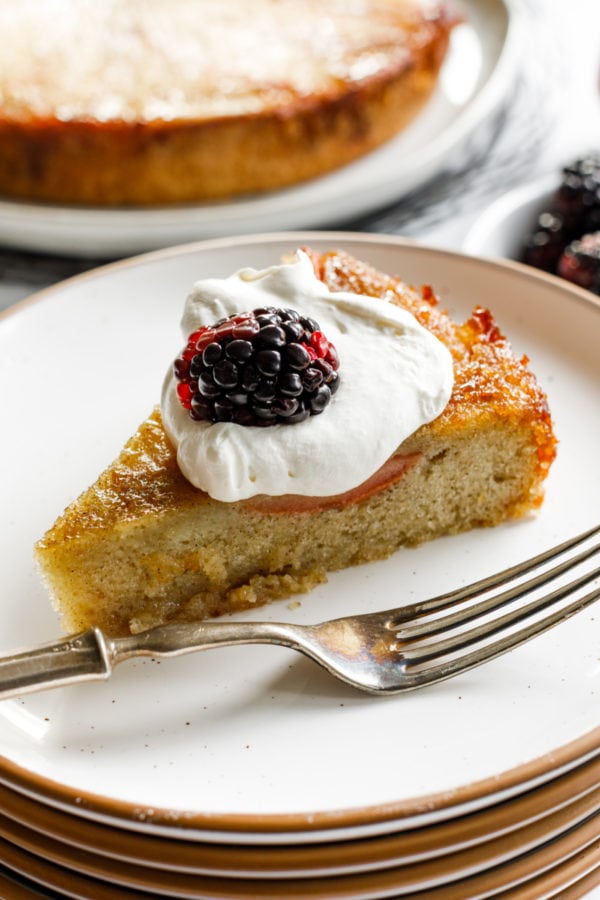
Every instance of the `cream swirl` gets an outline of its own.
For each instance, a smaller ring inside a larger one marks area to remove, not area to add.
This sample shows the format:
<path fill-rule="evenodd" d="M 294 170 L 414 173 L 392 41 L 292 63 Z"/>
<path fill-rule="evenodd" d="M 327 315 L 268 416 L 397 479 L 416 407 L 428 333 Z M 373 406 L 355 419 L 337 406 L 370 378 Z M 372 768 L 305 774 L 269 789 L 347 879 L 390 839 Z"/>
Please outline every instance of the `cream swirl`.
<path fill-rule="evenodd" d="M 298 250 L 296 261 L 262 270 L 244 269 L 225 279 L 207 279 L 196 283 L 186 302 L 181 326 L 185 337 L 200 327 L 236 313 L 267 306 L 292 308 L 316 320 L 337 349 L 340 361 L 340 387 L 323 413 L 294 425 L 276 425 L 264 428 L 192 420 L 177 398 L 175 376 L 170 369 L 163 384 L 161 407 L 165 430 L 177 450 L 178 463 L 186 479 L 218 501 L 232 502 L 258 495 L 298 494 L 312 496 L 330 496 L 352 490 L 378 470 L 404 440 L 424 424 L 436 418 L 447 404 L 454 383 L 450 351 L 409 313 L 388 301 L 345 292 L 332 292 L 316 277 L 309 256 Z"/>

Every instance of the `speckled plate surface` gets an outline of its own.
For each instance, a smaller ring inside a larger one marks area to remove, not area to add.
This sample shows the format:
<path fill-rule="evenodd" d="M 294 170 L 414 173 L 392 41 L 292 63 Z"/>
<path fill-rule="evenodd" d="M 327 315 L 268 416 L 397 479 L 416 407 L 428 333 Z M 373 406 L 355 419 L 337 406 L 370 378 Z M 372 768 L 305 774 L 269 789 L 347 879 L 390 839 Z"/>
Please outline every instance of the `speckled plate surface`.
<path fill-rule="evenodd" d="M 519 650 L 465 676 L 410 695 L 375 699 L 342 686 L 304 659 L 282 648 L 231 648 L 166 662 L 125 664 L 108 683 L 82 685 L 0 704 L 0 781 L 75 814 L 153 834 L 184 835 L 189 839 L 274 844 L 358 839 L 442 821 L 517 795 L 596 755 L 600 747 L 600 624 L 593 608 Z M 60 630 L 30 556 L 33 544 L 69 500 L 95 478 L 156 401 L 164 372 L 179 345 L 178 323 L 183 299 L 193 281 L 206 274 L 225 275 L 243 265 L 268 266 L 296 245 L 339 246 L 411 282 L 433 284 L 453 314 L 465 317 L 478 302 L 491 306 L 518 353 L 527 353 L 550 399 L 561 447 L 548 482 L 546 503 L 536 517 L 399 552 L 389 560 L 337 574 L 293 608 L 284 601 L 261 611 L 261 618 L 309 621 L 409 602 L 481 577 L 596 523 L 600 499 L 600 471 L 598 467 L 600 374 L 597 340 L 600 307 L 591 295 L 515 264 L 494 263 L 412 245 L 400 239 L 345 234 L 297 233 L 209 242 L 160 253 L 105 268 L 58 286 L 0 318 L 0 410 L 7 439 L 0 446 L 0 503 L 4 557 L 0 578 L 3 600 L 2 651 L 52 639 Z M 132 358 L 142 347 L 144 363 L 132 380 Z"/>

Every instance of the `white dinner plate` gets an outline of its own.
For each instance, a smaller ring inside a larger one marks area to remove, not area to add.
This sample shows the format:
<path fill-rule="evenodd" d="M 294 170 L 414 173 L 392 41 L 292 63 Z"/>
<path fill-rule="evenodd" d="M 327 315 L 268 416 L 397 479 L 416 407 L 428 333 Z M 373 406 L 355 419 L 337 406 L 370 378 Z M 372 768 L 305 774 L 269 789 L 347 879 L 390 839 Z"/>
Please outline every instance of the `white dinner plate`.
<path fill-rule="evenodd" d="M 372 698 L 339 683 L 304 658 L 283 648 L 230 648 L 169 661 L 124 663 L 108 682 L 64 688 L 0 704 L 0 780 L 68 811 L 132 828 L 208 840 L 267 842 L 352 839 L 443 820 L 523 791 L 600 752 L 600 622 L 593 608 L 514 652 L 454 680 L 403 696 Z M 490 305 L 519 355 L 525 352 L 548 395 L 561 445 L 548 480 L 546 501 L 537 515 L 492 529 L 478 530 L 398 552 L 391 559 L 338 573 L 294 605 L 284 600 L 260 611 L 259 617 L 302 622 L 398 605 L 445 591 L 518 561 L 596 523 L 600 506 L 600 415 L 600 358 L 596 349 L 600 307 L 590 294 L 517 264 L 496 263 L 414 245 L 399 238 L 316 232 L 220 240 L 169 250 L 102 268 L 49 289 L 0 318 L 0 408 L 4 438 L 0 445 L 0 509 L 2 536 L 0 651 L 54 639 L 60 628 L 32 559 L 32 546 L 66 504 L 96 477 L 157 401 L 164 373 L 180 346 L 179 321 L 183 301 L 193 281 L 209 275 L 224 276 L 243 265 L 268 266 L 295 246 L 342 247 L 413 284 L 432 283 L 453 315 L 465 318 L 476 304 Z"/>
<path fill-rule="evenodd" d="M 457 0 L 456 6 L 466 20 L 455 29 L 436 92 L 414 122 L 397 137 L 369 155 L 330 174 L 285 190 L 218 203 L 157 208 L 108 209 L 59 206 L 0 201 L 0 241 L 5 245 L 43 251 L 98 257 L 120 256 L 202 238 L 289 228 L 321 227 L 334 222 L 341 223 L 398 199 L 437 173 L 460 143 L 495 110 L 510 88 L 518 62 L 521 37 L 520 19 L 511 10 L 516 0 Z"/>

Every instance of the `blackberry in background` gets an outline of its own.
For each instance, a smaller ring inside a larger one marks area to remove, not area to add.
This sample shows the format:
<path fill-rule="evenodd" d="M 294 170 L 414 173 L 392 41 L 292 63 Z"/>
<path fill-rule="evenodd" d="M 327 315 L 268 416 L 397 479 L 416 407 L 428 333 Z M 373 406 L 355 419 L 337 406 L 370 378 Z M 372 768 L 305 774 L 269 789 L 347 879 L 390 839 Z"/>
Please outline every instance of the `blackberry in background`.
<path fill-rule="evenodd" d="M 600 230 L 572 242 L 566 247 L 558 263 L 557 272 L 560 276 L 600 296 Z"/>
<path fill-rule="evenodd" d="M 589 209 L 586 214 L 582 230 L 583 234 L 591 234 L 600 230 L 600 192 L 598 192 L 596 204 Z"/>
<path fill-rule="evenodd" d="M 565 234 L 564 220 L 560 215 L 549 212 L 543 212 L 538 217 L 536 225 L 526 241 L 522 260 L 529 265 L 553 273 L 567 241 Z"/>
<path fill-rule="evenodd" d="M 521 260 L 531 266 L 560 276 L 598 293 L 597 234 L 600 230 L 600 153 L 593 152 L 579 158 L 562 168 L 562 180 L 553 195 L 549 209 L 541 213 L 524 243 Z"/>
<path fill-rule="evenodd" d="M 562 180 L 553 198 L 553 208 L 562 216 L 567 230 L 574 236 L 581 236 L 587 229 L 587 220 L 589 215 L 600 206 L 600 155 L 594 154 L 588 154 L 563 168 Z"/>

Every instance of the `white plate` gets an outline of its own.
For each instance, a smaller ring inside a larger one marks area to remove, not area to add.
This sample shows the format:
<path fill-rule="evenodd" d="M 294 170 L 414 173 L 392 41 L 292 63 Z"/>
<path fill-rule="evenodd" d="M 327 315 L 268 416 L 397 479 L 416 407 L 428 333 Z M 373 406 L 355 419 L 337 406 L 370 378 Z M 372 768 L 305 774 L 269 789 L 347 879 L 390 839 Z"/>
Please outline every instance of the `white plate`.
<path fill-rule="evenodd" d="M 456 28 L 436 92 L 418 118 L 394 140 L 364 158 L 333 173 L 290 189 L 221 203 L 149 209 L 110 209 L 67 207 L 0 201 L 0 241 L 6 245 L 35 250 L 99 257 L 120 256 L 207 237 L 292 228 L 319 227 L 335 222 L 339 223 L 392 202 L 421 185 L 444 166 L 449 154 L 494 110 L 510 88 L 519 57 L 520 29 L 511 10 L 514 0 L 459 0 L 457 7 L 464 12 L 467 22 Z"/>
<path fill-rule="evenodd" d="M 374 699 L 341 685 L 304 658 L 282 648 L 231 648 L 157 664 L 150 661 L 123 665 L 108 683 L 81 685 L 0 704 L 0 780 L 74 812 L 131 827 L 207 839 L 313 841 L 317 836 L 354 838 L 440 820 L 482 806 L 530 787 L 600 750 L 600 622 L 592 609 L 517 651 L 463 677 L 405 696 Z M 518 265 L 487 262 L 390 238 L 345 234 L 301 233 L 205 242 L 109 266 L 52 288 L 0 319 L 0 406 L 4 438 L 0 446 L 2 651 L 54 638 L 59 627 L 31 559 L 31 547 L 61 509 L 98 474 L 157 400 L 164 371 L 180 345 L 178 323 L 183 299 L 194 279 L 227 274 L 243 265 L 267 266 L 295 246 L 341 247 L 413 283 L 433 283 L 452 312 L 465 317 L 478 302 L 489 303 L 520 354 L 526 352 L 550 399 L 561 447 L 547 483 L 547 499 L 537 517 L 441 540 L 398 553 L 389 560 L 338 573 L 291 608 L 286 600 L 261 611 L 260 617 L 303 622 L 415 600 L 479 578 L 596 523 L 600 501 L 599 443 L 600 359 L 596 350 L 600 308 L 591 295 Z"/>
<path fill-rule="evenodd" d="M 469 230 L 463 242 L 462 248 L 465 253 L 492 258 L 503 258 L 517 260 L 521 258 L 527 237 L 533 228 L 540 213 L 549 208 L 549 203 L 560 182 L 560 173 L 555 173 L 512 190 L 495 201 L 477 218 Z"/>

